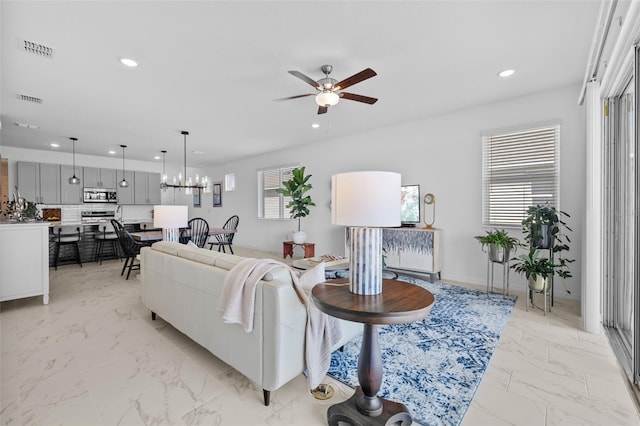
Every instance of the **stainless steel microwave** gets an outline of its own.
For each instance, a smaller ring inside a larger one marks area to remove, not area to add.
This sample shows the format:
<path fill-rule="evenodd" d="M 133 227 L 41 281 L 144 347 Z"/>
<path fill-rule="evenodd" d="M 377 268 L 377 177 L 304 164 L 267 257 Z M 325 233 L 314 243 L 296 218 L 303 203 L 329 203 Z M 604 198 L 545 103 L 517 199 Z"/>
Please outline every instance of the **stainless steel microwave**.
<path fill-rule="evenodd" d="M 98 188 L 84 188 L 83 193 L 83 203 L 117 203 L 117 194 L 116 189 Z"/>

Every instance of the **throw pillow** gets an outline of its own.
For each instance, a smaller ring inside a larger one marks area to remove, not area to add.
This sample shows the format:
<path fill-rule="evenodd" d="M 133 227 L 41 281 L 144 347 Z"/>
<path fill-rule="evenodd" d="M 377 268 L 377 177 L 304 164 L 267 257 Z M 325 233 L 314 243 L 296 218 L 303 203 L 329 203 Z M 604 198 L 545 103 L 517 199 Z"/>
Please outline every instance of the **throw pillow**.
<path fill-rule="evenodd" d="M 186 245 L 189 247 L 199 248 L 198 247 L 195 243 L 192 242 L 194 241 L 189 240 Z"/>
<path fill-rule="evenodd" d="M 319 283 L 325 282 L 325 266 L 322 261 L 312 268 L 306 271 L 300 276 L 299 281 L 300 286 L 307 292 L 311 292 L 313 286 Z"/>

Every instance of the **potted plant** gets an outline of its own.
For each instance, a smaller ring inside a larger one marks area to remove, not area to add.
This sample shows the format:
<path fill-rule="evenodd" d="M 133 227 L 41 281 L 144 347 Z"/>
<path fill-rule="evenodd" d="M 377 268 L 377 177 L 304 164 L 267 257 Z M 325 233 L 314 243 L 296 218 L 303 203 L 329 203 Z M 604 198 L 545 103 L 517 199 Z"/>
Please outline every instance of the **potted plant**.
<path fill-rule="evenodd" d="M 482 245 L 483 252 L 486 248 L 488 250 L 490 261 L 498 263 L 504 263 L 508 260 L 512 249 L 514 253 L 521 244 L 517 238 L 509 236 L 507 232 L 503 230 L 496 230 L 490 231 L 486 231 L 486 235 L 477 236 L 473 237 L 478 240 Z"/>
<path fill-rule="evenodd" d="M 549 288 L 550 283 L 550 279 L 557 270 L 557 265 L 554 265 L 551 259 L 540 257 L 540 250 L 536 248 L 531 248 L 528 253 L 520 255 L 518 258 L 514 258 L 515 262 L 511 267 L 517 272 L 524 275 L 528 281 L 528 287 L 532 290 L 540 292 L 545 291 Z M 570 273 L 566 270 L 557 273 L 562 276 L 563 273 Z"/>
<path fill-rule="evenodd" d="M 529 244 L 530 248 L 545 249 L 550 249 L 553 258 L 557 256 L 556 273 L 563 278 L 572 277 L 568 269 L 568 264 L 574 262 L 574 259 L 566 259 L 562 253 L 569 250 L 570 237 L 565 233 L 572 230 L 563 219 L 565 217 L 570 217 L 570 215 L 551 206 L 538 204 L 527 209 L 527 215 L 522 222 L 523 232 L 525 235 L 525 239 Z"/>
<path fill-rule="evenodd" d="M 291 197 L 291 201 L 284 206 L 290 210 L 291 218 L 298 219 L 298 228 L 296 232 L 293 232 L 292 236 L 294 243 L 301 244 L 305 242 L 306 238 L 306 233 L 300 229 L 300 219 L 309 215 L 309 207 L 316 206 L 309 195 L 304 195 L 313 187 L 308 182 L 312 175 L 305 175 L 305 166 L 292 170 L 292 177 L 288 180 L 282 182 L 284 188 L 277 189 L 277 192 L 286 197 Z"/>

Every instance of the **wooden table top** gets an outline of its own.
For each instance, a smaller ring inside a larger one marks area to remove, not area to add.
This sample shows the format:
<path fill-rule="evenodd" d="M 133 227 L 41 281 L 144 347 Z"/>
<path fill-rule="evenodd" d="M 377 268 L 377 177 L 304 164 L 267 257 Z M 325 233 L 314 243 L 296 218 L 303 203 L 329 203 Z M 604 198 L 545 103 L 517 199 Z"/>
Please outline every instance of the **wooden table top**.
<path fill-rule="evenodd" d="M 360 295 L 349 292 L 349 279 L 340 279 L 314 286 L 312 292 L 312 298 L 319 309 L 329 315 L 346 320 L 363 323 L 376 324 L 396 324 L 413 322 L 422 319 L 429 313 L 435 302 L 435 298 L 431 292 L 419 286 L 401 281 L 388 279 L 383 279 L 382 293 L 377 295 Z"/>

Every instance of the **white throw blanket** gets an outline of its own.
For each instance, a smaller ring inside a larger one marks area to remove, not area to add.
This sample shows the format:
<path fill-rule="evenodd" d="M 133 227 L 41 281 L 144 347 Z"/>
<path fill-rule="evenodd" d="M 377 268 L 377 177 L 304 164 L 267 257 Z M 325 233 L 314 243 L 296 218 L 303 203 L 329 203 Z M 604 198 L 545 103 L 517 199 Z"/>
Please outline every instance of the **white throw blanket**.
<path fill-rule="evenodd" d="M 223 318 L 226 323 L 237 323 L 242 325 L 247 332 L 251 332 L 253 328 L 256 288 L 258 283 L 268 272 L 277 267 L 283 266 L 289 270 L 294 288 L 301 302 L 307 309 L 307 318 L 305 338 L 305 357 L 309 388 L 314 389 L 320 384 L 329 369 L 331 356 L 331 348 L 341 339 L 341 330 L 337 319 L 326 315 L 317 308 L 299 284 L 298 277 L 286 264 L 271 259 L 252 259 L 248 258 L 242 260 L 228 272 L 225 278 L 219 304 L 217 309 L 223 311 Z"/>

